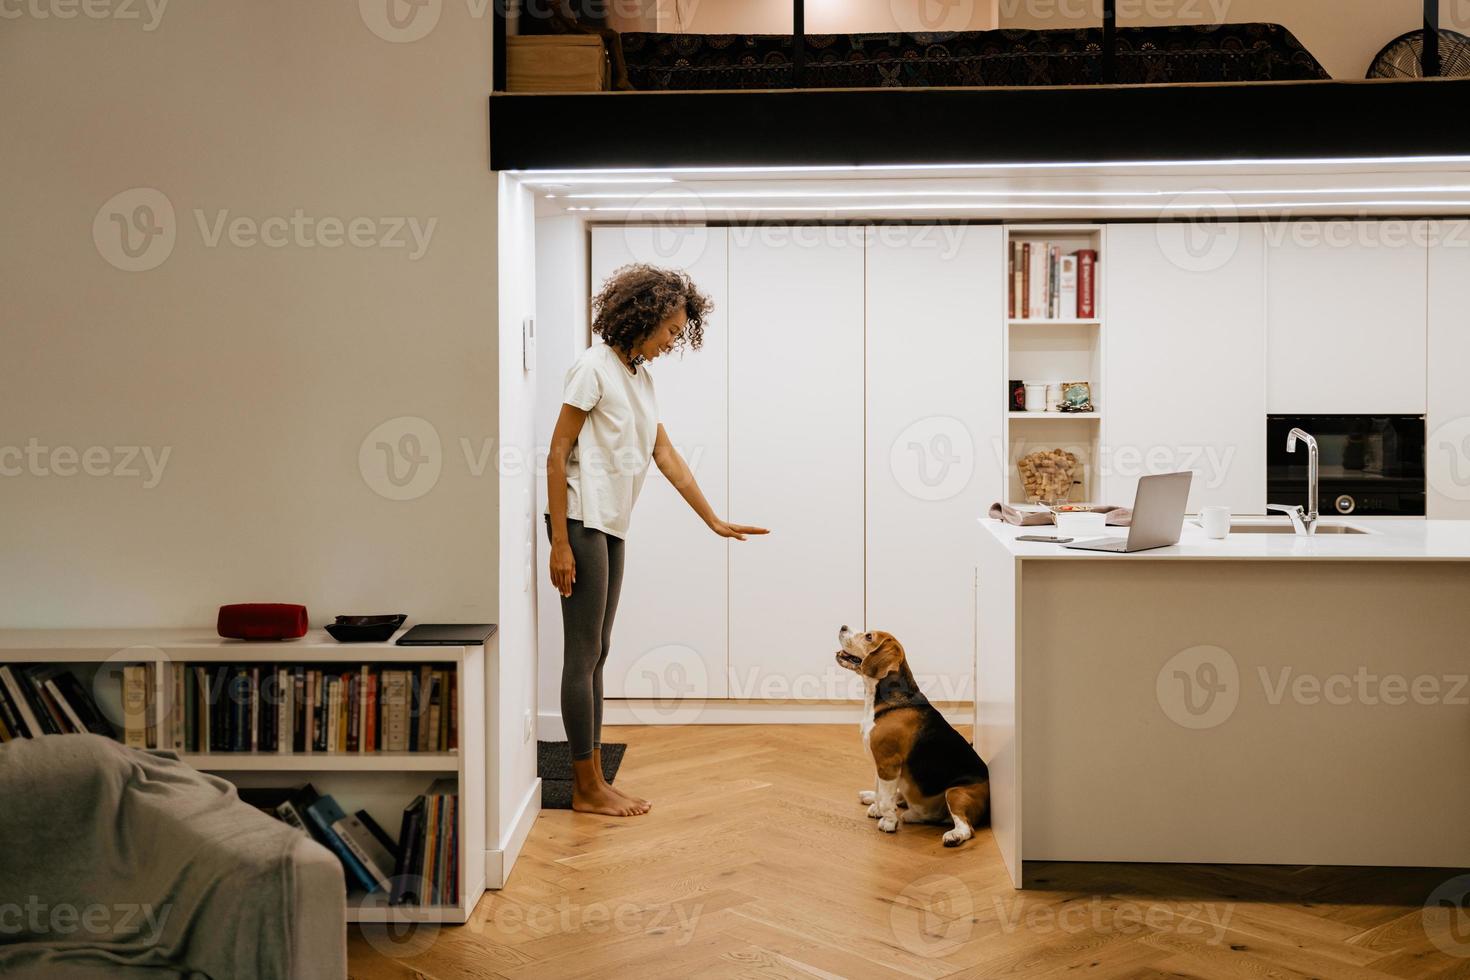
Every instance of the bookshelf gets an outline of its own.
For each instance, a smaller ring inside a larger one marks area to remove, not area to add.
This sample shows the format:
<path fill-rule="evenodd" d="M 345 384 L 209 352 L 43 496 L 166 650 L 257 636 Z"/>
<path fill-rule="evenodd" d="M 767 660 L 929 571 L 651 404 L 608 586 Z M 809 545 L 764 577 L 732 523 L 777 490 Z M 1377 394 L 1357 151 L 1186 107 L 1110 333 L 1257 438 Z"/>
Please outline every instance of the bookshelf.
<path fill-rule="evenodd" d="M 1105 259 L 1105 227 L 1097 224 L 1018 224 L 1005 226 L 1003 254 L 1005 265 L 996 272 L 1006 281 L 1002 292 L 1005 377 L 1001 381 L 1006 397 L 1005 421 L 1006 499 L 1015 503 L 1027 503 L 1017 466 L 1018 460 L 1031 452 L 1061 448 L 1078 456 L 1084 470 L 1081 485 L 1073 488 L 1073 502 L 1096 501 L 1102 487 L 1098 471 L 1103 453 L 1102 437 L 1106 399 L 1103 357 L 1107 305 L 1102 270 Z M 1078 317 L 1062 303 L 1057 316 L 1012 316 L 1011 295 L 1015 285 L 1011 257 L 1014 244 L 1056 245 L 1063 256 L 1086 250 L 1097 254 L 1092 273 L 1094 296 L 1092 316 Z M 1095 411 L 1074 413 L 1011 411 L 1009 396 L 1011 380 L 1033 383 L 1089 382 Z"/>
<path fill-rule="evenodd" d="M 452 778 L 457 782 L 460 901 L 454 905 L 391 906 L 380 895 L 348 890 L 348 922 L 466 922 L 485 889 L 486 787 L 484 685 L 485 647 L 398 647 L 391 642 L 342 644 L 318 629 L 297 640 L 253 642 L 223 639 L 207 629 L 143 630 L 0 630 L 0 664 L 62 664 L 95 693 L 101 710 L 120 732 L 122 667 L 153 663 L 153 696 L 163 715 L 169 702 L 166 664 L 248 664 L 323 667 L 367 664 L 402 667 L 431 664 L 456 670 L 457 750 L 432 752 L 180 752 L 180 759 L 194 768 L 220 776 L 245 789 L 311 783 L 320 793 L 333 795 L 349 813 L 363 808 L 390 834 L 397 837 L 403 808 L 437 778 Z"/>

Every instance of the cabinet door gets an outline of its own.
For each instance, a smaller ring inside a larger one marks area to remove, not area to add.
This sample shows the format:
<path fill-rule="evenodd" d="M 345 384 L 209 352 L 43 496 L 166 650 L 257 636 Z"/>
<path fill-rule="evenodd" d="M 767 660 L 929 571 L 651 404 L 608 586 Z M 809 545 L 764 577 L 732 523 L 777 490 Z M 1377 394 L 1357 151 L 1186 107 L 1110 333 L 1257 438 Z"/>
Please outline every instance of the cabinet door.
<path fill-rule="evenodd" d="M 1470 222 L 1460 218 L 1435 222 L 1428 259 L 1428 407 L 1426 453 L 1428 517 L 1446 519 L 1470 519 L 1470 386 L 1466 379 L 1466 366 L 1470 364 Z"/>
<path fill-rule="evenodd" d="M 730 697 L 805 700 L 861 696 L 861 683 L 833 662 L 838 626 L 863 622 L 864 488 L 863 229 L 851 228 L 787 227 L 730 229 L 730 520 L 769 527 L 770 535 L 730 544 Z"/>
<path fill-rule="evenodd" d="M 1333 221 L 1276 222 L 1266 226 L 1268 263 L 1268 409 L 1273 414 L 1423 414 L 1426 410 L 1426 248 L 1422 231 L 1403 221 Z"/>
<path fill-rule="evenodd" d="M 1103 342 L 1107 386 L 1103 394 L 1103 485 L 1105 502 L 1131 507 L 1140 475 L 1189 469 L 1195 473 L 1188 506 L 1191 513 L 1206 505 L 1224 505 L 1239 514 L 1265 513 L 1265 300 L 1264 229 L 1258 224 L 1223 225 L 1208 231 L 1187 223 L 1111 225 L 1107 231 L 1107 252 L 1103 264 L 1109 304 Z"/>
<path fill-rule="evenodd" d="M 605 697 L 672 699 L 727 696 L 727 543 L 710 532 L 652 463 L 633 515 L 625 547 L 624 579 L 604 679 Z M 725 513 L 727 498 L 727 372 L 728 358 L 727 231 L 721 227 L 593 227 L 591 247 L 591 279 L 593 295 L 607 276 L 624 264 L 640 262 L 685 270 L 714 303 L 701 349 L 659 357 L 651 365 L 662 423 L 717 513 Z"/>
<path fill-rule="evenodd" d="M 979 517 L 1005 494 L 997 448 L 1002 442 L 1003 251 L 999 226 L 915 226 L 876 228 L 870 240 L 867 267 L 867 473 L 866 568 L 867 628 L 890 631 L 901 640 L 925 693 L 933 700 L 968 701 L 974 697 L 974 575 Z"/>

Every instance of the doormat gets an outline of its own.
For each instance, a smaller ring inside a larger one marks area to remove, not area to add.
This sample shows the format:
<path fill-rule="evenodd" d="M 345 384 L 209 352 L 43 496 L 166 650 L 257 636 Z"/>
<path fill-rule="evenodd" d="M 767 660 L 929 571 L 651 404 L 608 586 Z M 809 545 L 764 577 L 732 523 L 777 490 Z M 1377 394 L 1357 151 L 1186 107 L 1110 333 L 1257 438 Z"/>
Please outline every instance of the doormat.
<path fill-rule="evenodd" d="M 572 756 L 569 743 L 537 741 L 537 773 L 542 782 L 542 793 L 541 804 L 544 809 L 571 809 L 573 779 Z M 605 743 L 601 743 L 603 775 L 605 780 L 610 783 L 614 781 L 627 747 L 625 743 Z"/>

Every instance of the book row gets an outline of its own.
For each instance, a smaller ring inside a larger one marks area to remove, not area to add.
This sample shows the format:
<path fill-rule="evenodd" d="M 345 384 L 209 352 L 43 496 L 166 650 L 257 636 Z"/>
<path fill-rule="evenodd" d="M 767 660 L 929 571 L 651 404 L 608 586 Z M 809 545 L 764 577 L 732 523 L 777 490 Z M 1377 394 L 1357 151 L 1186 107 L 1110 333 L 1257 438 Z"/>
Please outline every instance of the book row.
<path fill-rule="evenodd" d="M 332 852 L 342 864 L 348 889 L 383 894 L 392 905 L 454 905 L 460 901 L 459 862 L 459 801 L 456 780 L 441 777 L 404 809 L 396 842 L 364 809 L 348 815 L 331 795 L 320 795 L 310 783 L 287 789 L 241 789 L 240 798 L 308 834 Z"/>
<path fill-rule="evenodd" d="M 1060 245 L 1043 241 L 1011 241 L 1008 259 L 1009 319 L 1092 319 L 1096 317 L 1097 251 L 1088 249 L 1065 253 Z"/>
<path fill-rule="evenodd" d="M 113 729 L 99 708 L 90 690 L 65 668 L 53 665 L 0 665 L 0 742 L 49 734 L 92 733 L 112 737 Z"/>
<path fill-rule="evenodd" d="M 132 746 L 173 748 L 185 752 L 351 753 L 364 752 L 450 752 L 458 749 L 457 672 L 453 667 L 428 665 L 399 669 L 370 664 L 322 667 L 264 664 L 191 665 L 163 664 L 165 697 L 178 708 L 161 715 L 150 702 L 155 688 L 147 675 L 153 664 L 124 668 L 124 741 Z"/>
<path fill-rule="evenodd" d="M 370 664 L 322 666 L 259 664 L 199 665 L 149 662 L 121 667 L 120 692 L 111 673 L 98 674 L 97 684 L 109 687 L 96 693 L 63 665 L 0 665 L 0 741 L 51 734 L 90 733 L 112 737 L 138 748 L 167 748 L 182 752 L 357 753 L 380 752 L 453 752 L 458 750 L 458 673 L 452 666 L 428 664 L 399 669 Z M 112 708 L 111 716 L 103 712 L 94 693 L 119 697 L 101 699 Z M 162 705 L 159 694 L 158 671 L 163 671 Z"/>

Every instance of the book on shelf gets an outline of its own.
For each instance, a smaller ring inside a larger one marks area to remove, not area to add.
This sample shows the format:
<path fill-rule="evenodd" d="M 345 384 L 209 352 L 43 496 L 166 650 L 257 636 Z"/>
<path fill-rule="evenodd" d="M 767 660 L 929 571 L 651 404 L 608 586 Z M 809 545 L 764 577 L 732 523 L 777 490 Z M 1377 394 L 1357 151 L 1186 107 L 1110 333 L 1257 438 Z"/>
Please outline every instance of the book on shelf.
<path fill-rule="evenodd" d="M 385 846 L 368 827 L 360 815 L 344 815 L 332 824 L 332 829 L 352 853 L 375 883 L 373 891 L 389 886 L 395 864 L 395 860 L 390 848 Z"/>
<path fill-rule="evenodd" d="M 1058 270 L 1058 308 L 1063 311 L 1078 311 L 1078 259 L 1076 254 L 1060 256 Z"/>
<path fill-rule="evenodd" d="M 123 717 L 124 725 L 124 743 L 130 747 L 143 748 L 149 747 L 147 740 L 147 713 L 146 709 L 149 691 L 147 681 L 147 673 L 143 665 L 126 665 L 122 672 Z"/>
<path fill-rule="evenodd" d="M 390 897 L 393 904 L 454 905 L 460 901 L 459 859 L 460 855 L 459 820 L 459 799 L 456 781 L 450 777 L 437 780 L 406 807 L 403 813 Z"/>
<path fill-rule="evenodd" d="M 1097 251 L 1090 248 L 1066 253 L 1060 244 L 1041 241 L 1013 241 L 1007 258 L 1008 312 L 1011 320 L 1044 320 L 1093 319 L 1096 314 L 1096 281 Z"/>
<path fill-rule="evenodd" d="M 65 667 L 58 665 L 6 665 L 0 668 L 0 741 L 51 734 L 89 733 L 114 738 L 114 733 L 87 687 Z"/>
<path fill-rule="evenodd" d="M 1098 256 L 1096 250 L 1086 249 L 1076 253 L 1078 261 L 1078 283 L 1077 318 L 1082 319 L 1092 319 L 1096 314 L 1096 273 Z"/>
<path fill-rule="evenodd" d="M 305 815 L 308 827 L 316 838 L 337 856 L 344 868 L 349 886 L 356 887 L 368 892 L 374 891 L 380 884 L 334 828 L 346 816 L 332 796 L 326 794 L 305 807 Z"/>

